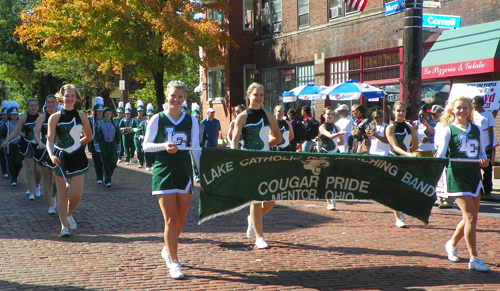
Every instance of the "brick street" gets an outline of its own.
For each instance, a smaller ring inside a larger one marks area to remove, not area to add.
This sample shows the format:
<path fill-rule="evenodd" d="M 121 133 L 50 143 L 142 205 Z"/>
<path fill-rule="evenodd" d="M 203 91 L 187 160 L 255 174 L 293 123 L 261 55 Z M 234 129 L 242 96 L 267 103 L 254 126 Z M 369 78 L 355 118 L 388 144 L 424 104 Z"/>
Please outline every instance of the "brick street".
<path fill-rule="evenodd" d="M 304 201 L 280 202 L 264 219 L 264 232 L 271 249 L 263 250 L 253 249 L 253 241 L 245 237 L 247 209 L 229 215 L 220 217 L 198 225 L 197 214 L 199 186 L 193 196 L 187 220 L 179 242 L 179 255 L 186 280 L 171 280 L 160 253 L 163 241 L 163 218 L 155 198 L 150 195 L 151 173 L 137 167 L 136 163 L 126 166 L 121 162 L 114 174 L 111 188 L 96 184 L 91 161 L 91 170 L 86 174 L 83 198 L 73 215 L 79 225 L 69 238 L 61 238 L 58 216 L 48 214 L 44 196 L 30 202 L 24 193 L 27 188 L 25 179 L 21 178 L 17 187 L 10 187 L 6 178 L 0 181 L 0 290 L 298 290 L 500 290 L 500 219 L 481 215 L 478 223 L 477 238 L 479 255 L 492 269 L 488 274 L 467 270 L 468 253 L 463 239 L 458 246 L 459 263 L 447 261 L 442 245 L 448 240 L 460 218 L 459 211 L 446 211 L 434 208 L 428 226 L 411 217 L 407 217 L 408 229 L 398 229 L 394 224 L 394 215 L 388 207 L 367 201 L 338 202 L 338 211 L 327 211 L 325 201 Z"/>

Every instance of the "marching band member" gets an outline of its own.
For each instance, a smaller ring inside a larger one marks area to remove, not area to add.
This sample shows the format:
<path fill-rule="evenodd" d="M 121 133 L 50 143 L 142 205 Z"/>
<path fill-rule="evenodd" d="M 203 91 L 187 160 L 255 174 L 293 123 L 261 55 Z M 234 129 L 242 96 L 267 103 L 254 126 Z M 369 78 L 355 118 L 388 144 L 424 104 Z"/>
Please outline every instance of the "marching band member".
<path fill-rule="evenodd" d="M 143 140 L 138 139 L 142 136 L 139 134 L 138 136 L 137 131 L 139 126 L 142 122 L 147 120 L 147 116 L 144 116 L 144 110 L 143 112 L 144 106 L 142 100 L 138 100 L 137 103 L 137 110 L 138 116 L 134 118 L 134 124 L 138 125 L 137 126 L 136 128 L 133 128 L 134 134 L 134 145 L 136 150 L 138 162 L 138 168 L 142 168 L 144 164 L 144 153 L 142 148 L 142 144 Z"/>
<path fill-rule="evenodd" d="M 119 127 L 122 134 L 122 145 L 124 148 L 124 150 L 126 165 L 132 164 L 132 159 L 134 155 L 135 150 L 133 132 L 133 128 L 136 128 L 137 126 L 134 121 L 134 119 L 131 119 L 132 107 L 131 103 L 127 103 L 125 107 L 125 117 L 119 123 Z"/>
<path fill-rule="evenodd" d="M 115 125 L 112 119 L 113 114 L 110 108 L 105 107 L 104 110 L 104 118 L 99 122 L 97 127 L 94 141 L 96 150 L 99 154 L 102 160 L 105 186 L 110 188 L 112 174 L 116 167 L 116 162 L 121 149 L 121 145 L 120 132 Z"/>

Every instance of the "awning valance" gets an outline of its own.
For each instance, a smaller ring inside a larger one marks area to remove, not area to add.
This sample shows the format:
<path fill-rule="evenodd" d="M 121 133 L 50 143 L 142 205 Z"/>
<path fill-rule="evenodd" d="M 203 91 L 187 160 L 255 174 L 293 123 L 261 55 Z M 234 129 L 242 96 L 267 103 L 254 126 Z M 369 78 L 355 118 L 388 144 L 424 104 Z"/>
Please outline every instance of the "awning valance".
<path fill-rule="evenodd" d="M 500 72 L 500 21 L 496 21 L 482 24 L 464 27 L 458 30 L 450 30 L 444 31 L 434 44 L 422 62 L 422 79 L 433 79 L 476 74 L 496 72 Z"/>

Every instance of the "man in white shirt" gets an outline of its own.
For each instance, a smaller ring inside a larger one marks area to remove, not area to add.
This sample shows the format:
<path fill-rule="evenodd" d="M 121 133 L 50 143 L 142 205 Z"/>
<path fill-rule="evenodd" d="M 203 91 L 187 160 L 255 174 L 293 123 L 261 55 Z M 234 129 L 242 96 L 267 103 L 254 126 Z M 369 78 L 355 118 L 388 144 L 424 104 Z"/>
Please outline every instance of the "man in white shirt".
<path fill-rule="evenodd" d="M 349 116 L 349 107 L 344 104 L 340 104 L 335 110 L 339 115 L 341 118 L 334 124 L 339 127 L 340 131 L 343 131 L 347 133 L 344 136 L 344 145 L 338 146 L 339 148 L 340 153 L 346 153 L 347 151 L 347 145 L 348 147 L 347 141 L 350 135 L 352 130 L 352 126 L 354 123 L 353 119 Z"/>
<path fill-rule="evenodd" d="M 489 160 L 489 166 L 482 168 L 483 172 L 483 181 L 484 195 L 489 196 L 492 190 L 492 165 L 494 161 L 495 157 L 495 148 L 498 144 L 494 135 L 493 129 L 496 124 L 492 113 L 483 109 L 484 100 L 481 96 L 477 96 L 473 98 L 472 103 L 475 111 L 473 115 L 473 120 L 474 124 L 480 128 L 484 137 L 485 145 L 485 151 L 487 156 Z"/>

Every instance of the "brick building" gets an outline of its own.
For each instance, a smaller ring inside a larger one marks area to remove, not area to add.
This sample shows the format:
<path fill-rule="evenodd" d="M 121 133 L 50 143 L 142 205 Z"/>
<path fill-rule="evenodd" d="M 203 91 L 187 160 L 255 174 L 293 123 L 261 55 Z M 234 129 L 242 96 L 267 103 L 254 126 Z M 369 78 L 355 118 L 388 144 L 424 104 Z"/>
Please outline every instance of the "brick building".
<path fill-rule="evenodd" d="M 239 47 L 226 49 L 227 63 L 222 66 L 214 66 L 204 70 L 202 99 L 204 111 L 210 106 L 216 109 L 216 117 L 222 123 L 221 143 L 225 142 L 225 135 L 230 121 L 234 119 L 232 106 L 244 103 L 246 86 L 255 80 L 263 84 L 266 89 L 265 110 L 271 110 L 276 105 L 282 103 L 281 94 L 293 88 L 310 83 L 329 85 L 340 83 L 350 79 L 358 80 L 384 89 L 388 96 L 374 102 L 358 101 L 370 107 L 377 106 L 386 109 L 398 98 L 403 76 L 403 28 L 404 12 L 386 16 L 384 6 L 390 0 L 369 0 L 363 12 L 356 11 L 347 6 L 343 0 L 263 0 L 259 1 L 243 0 L 231 0 L 229 12 L 225 19 L 208 10 L 207 17 L 225 22 L 227 30 Z M 495 0 L 440 0 L 440 8 L 424 8 L 422 13 L 461 16 L 461 28 L 486 23 L 496 23 L 500 14 L 500 3 Z M 428 104 L 444 103 L 449 93 L 449 86 L 455 82 L 475 82 L 500 80 L 499 54 L 493 56 L 493 70 L 460 76 L 425 76 L 422 81 L 423 95 L 426 88 L 434 92 L 434 101 Z M 434 28 L 423 28 L 423 55 L 427 54 L 444 30 Z M 313 103 L 316 112 L 321 112 L 325 105 L 336 107 L 336 102 L 326 100 Z M 288 108 L 300 106 L 304 103 L 286 104 Z M 493 29 L 499 28 L 493 24 Z"/>

